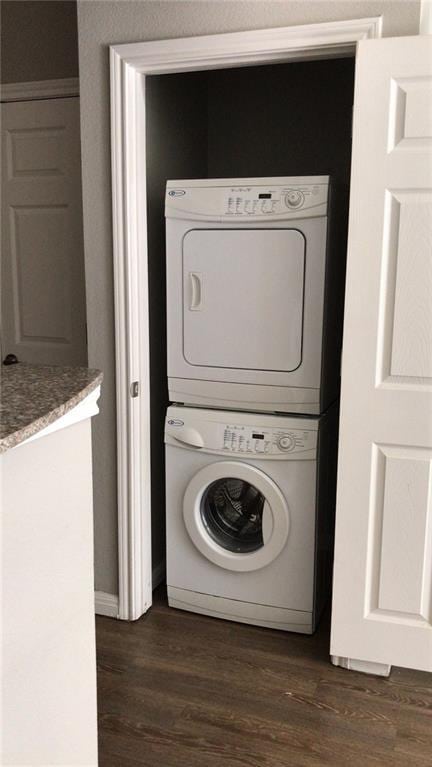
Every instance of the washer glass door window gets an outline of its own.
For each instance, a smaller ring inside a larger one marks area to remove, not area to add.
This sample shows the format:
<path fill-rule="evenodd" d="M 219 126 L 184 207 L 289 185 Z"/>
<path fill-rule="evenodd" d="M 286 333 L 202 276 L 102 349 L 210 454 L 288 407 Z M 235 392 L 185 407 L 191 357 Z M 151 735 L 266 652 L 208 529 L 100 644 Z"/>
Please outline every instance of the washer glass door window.
<path fill-rule="evenodd" d="M 235 552 L 249 552 L 256 551 L 264 545 L 262 524 L 265 499 L 262 493 L 250 483 L 234 477 L 230 477 L 217 480 L 209 485 L 202 498 L 201 505 L 201 517 L 208 532 L 215 542 L 227 550 Z"/>
<path fill-rule="evenodd" d="M 184 495 L 183 514 L 185 525 L 191 540 L 204 556 L 218 566 L 235 571 L 250 571 L 259 569 L 271 563 L 285 547 L 289 531 L 289 512 L 287 502 L 276 483 L 265 473 L 251 464 L 231 461 L 221 461 L 204 466 L 191 480 Z"/>

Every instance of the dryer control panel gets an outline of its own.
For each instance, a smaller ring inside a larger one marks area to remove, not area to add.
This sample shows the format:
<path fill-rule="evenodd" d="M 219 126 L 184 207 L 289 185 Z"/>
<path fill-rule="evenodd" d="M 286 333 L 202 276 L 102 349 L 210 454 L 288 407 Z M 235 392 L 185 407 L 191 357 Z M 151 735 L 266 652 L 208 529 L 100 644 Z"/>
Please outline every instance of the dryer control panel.
<path fill-rule="evenodd" d="M 279 215 L 298 211 L 304 208 L 313 208 L 321 205 L 327 201 L 327 189 L 320 184 L 313 185 L 287 185 L 283 187 L 233 187 L 225 192 L 224 207 L 223 214 L 228 217 L 235 216 L 264 216 Z"/>
<path fill-rule="evenodd" d="M 329 196 L 329 176 L 316 176 L 314 177 L 293 177 L 250 179 L 232 179 L 168 181 L 166 195 L 166 218 L 179 218 L 195 220 L 213 220 L 225 224 L 227 220 L 278 221 L 309 217 L 326 216 Z"/>

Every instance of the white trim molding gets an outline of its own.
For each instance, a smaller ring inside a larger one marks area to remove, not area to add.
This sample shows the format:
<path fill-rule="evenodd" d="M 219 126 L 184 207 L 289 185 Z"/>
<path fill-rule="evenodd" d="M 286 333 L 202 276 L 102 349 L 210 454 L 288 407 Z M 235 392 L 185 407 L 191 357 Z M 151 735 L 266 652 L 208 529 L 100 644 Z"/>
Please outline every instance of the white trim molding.
<path fill-rule="evenodd" d="M 421 2 L 419 32 L 420 35 L 427 35 L 432 34 L 432 0 L 421 0 Z"/>
<path fill-rule="evenodd" d="M 111 82 L 111 112 L 114 280 L 116 356 L 119 559 L 119 618 L 131 620 L 139 617 L 151 606 L 152 580 L 151 545 L 150 442 L 150 399 L 146 196 L 145 75 L 193 71 L 355 55 L 357 41 L 381 37 L 381 17 L 354 20 L 138 43 L 110 46 Z"/>
<path fill-rule="evenodd" d="M 356 43 L 361 40 L 381 36 L 382 17 L 340 21 L 290 27 L 263 29 L 259 30 L 164 40 L 145 43 L 122 44 L 111 48 L 125 64 L 142 74 L 158 74 L 273 63 L 293 60 L 339 57 L 355 53 Z"/>
<path fill-rule="evenodd" d="M 1 102 L 22 101 L 59 98 L 79 96 L 79 78 L 65 78 L 49 80 L 24 82 L 2 84 L 0 87 L 0 97 Z"/>
<path fill-rule="evenodd" d="M 101 591 L 95 591 L 95 612 L 96 614 L 114 618 L 119 618 L 119 600 L 117 595 L 115 595 Z"/>

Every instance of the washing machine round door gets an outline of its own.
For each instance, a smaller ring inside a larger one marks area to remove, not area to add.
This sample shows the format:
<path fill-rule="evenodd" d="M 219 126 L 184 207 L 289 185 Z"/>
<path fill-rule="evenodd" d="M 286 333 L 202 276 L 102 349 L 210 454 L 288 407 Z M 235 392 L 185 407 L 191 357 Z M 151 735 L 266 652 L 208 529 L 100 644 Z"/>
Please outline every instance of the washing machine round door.
<path fill-rule="evenodd" d="M 184 496 L 183 513 L 186 528 L 192 541 L 201 553 L 214 564 L 229 570 L 243 572 L 257 570 L 271 563 L 281 553 L 287 542 L 290 520 L 288 507 L 285 499 L 275 482 L 262 471 L 251 465 L 235 462 L 223 461 L 206 466 L 191 479 Z"/>

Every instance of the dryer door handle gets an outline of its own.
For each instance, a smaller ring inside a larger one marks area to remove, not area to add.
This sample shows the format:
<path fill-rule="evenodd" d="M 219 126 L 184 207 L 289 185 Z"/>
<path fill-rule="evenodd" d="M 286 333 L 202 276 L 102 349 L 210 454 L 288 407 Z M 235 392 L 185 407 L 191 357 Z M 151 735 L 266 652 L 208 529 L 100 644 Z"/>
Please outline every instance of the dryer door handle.
<path fill-rule="evenodd" d="M 204 441 L 200 433 L 195 429 L 190 427 L 186 427 L 174 433 L 170 431 L 170 436 L 180 443 L 196 448 L 200 448 L 204 447 Z"/>
<path fill-rule="evenodd" d="M 191 299 L 189 309 L 192 311 L 196 311 L 202 309 L 202 293 L 201 274 L 197 272 L 191 272 L 189 273 L 191 285 Z"/>

